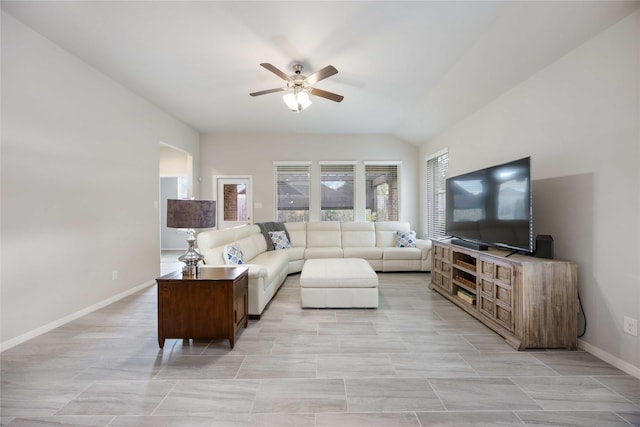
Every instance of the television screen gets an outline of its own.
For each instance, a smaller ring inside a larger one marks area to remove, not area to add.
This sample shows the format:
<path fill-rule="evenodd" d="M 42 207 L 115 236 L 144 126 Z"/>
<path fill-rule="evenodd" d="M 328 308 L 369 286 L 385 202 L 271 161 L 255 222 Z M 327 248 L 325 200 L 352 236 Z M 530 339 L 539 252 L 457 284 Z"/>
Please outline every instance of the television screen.
<path fill-rule="evenodd" d="M 451 236 L 474 242 L 526 252 L 533 252 L 533 235 L 530 170 L 530 157 L 491 167 L 446 179 L 446 233 Z"/>

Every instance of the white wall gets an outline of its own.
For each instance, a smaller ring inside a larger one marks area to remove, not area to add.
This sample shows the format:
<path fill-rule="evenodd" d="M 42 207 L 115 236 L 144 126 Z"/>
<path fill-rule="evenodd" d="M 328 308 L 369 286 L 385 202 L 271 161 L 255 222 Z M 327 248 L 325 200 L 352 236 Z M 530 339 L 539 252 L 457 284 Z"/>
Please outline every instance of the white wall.
<path fill-rule="evenodd" d="M 10 16 L 2 13 L 2 111 L 1 324 L 2 347 L 7 348 L 69 318 L 142 285 L 152 283 L 159 274 L 159 210 L 153 205 L 159 201 L 159 145 L 161 141 L 189 152 L 194 156 L 199 156 L 199 134 L 21 24 Z M 118 270 L 118 280 L 112 280 L 113 270 Z"/>
<path fill-rule="evenodd" d="M 554 236 L 556 257 L 578 261 L 579 269 L 579 291 L 588 320 L 588 329 L 582 340 L 583 347 L 638 374 L 640 370 L 640 339 L 622 333 L 623 316 L 640 317 L 640 157 L 640 11 L 634 13 L 530 78 L 473 115 L 422 146 L 420 150 L 421 162 L 430 153 L 449 146 L 450 160 L 450 176 L 531 154 L 533 163 L 534 233 Z"/>
<path fill-rule="evenodd" d="M 400 220 L 408 221 L 416 228 L 418 224 L 418 180 L 418 147 L 390 136 L 378 135 L 268 135 L 264 136 L 250 135 L 204 135 L 202 141 L 201 148 L 202 198 L 209 198 L 214 196 L 213 175 L 251 175 L 253 179 L 254 222 L 270 221 L 274 220 L 274 210 L 273 161 L 301 161 L 342 160 L 357 161 L 359 166 L 364 161 L 377 160 L 402 161 L 401 169 Z"/>

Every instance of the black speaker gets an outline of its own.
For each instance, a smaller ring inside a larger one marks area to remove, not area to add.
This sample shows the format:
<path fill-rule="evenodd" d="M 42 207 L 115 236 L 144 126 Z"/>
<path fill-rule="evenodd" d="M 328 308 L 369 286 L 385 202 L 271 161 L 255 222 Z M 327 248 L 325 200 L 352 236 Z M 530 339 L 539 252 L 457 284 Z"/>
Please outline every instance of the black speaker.
<path fill-rule="evenodd" d="M 536 238 L 535 256 L 541 258 L 545 258 L 554 259 L 554 241 L 551 235 L 537 235 Z"/>

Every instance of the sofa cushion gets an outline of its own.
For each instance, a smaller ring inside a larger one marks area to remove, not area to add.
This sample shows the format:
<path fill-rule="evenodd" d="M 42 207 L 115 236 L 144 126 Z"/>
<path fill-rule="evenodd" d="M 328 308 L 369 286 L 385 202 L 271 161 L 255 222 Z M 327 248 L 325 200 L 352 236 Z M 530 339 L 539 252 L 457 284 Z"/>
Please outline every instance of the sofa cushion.
<path fill-rule="evenodd" d="M 225 245 L 236 242 L 244 254 L 245 263 L 261 251 L 266 250 L 266 243 L 260 232 L 259 227 L 254 225 L 244 225 L 240 226 L 219 230 L 209 230 L 198 233 L 197 238 L 198 249 L 205 258 L 205 265 L 222 265 L 227 264 L 226 255 L 224 249 Z M 255 243 L 245 242 L 243 239 L 257 234 L 259 240 Z"/>
<path fill-rule="evenodd" d="M 266 279 L 262 286 L 267 287 L 284 269 L 286 271 L 289 260 L 288 256 L 284 250 L 279 251 L 275 250 L 273 251 L 267 251 L 260 254 L 253 259 L 251 263 L 262 267 L 260 273 L 263 278 L 266 271 Z M 251 268 L 249 273 L 251 274 Z"/>
<path fill-rule="evenodd" d="M 280 250 L 290 248 L 291 246 L 289 239 L 288 239 L 285 231 L 269 231 L 268 233 L 272 242 L 273 246 L 275 250 Z"/>
<path fill-rule="evenodd" d="M 383 259 L 388 260 L 420 260 L 422 257 L 422 251 L 417 248 L 406 248 L 392 247 L 383 248 Z"/>
<path fill-rule="evenodd" d="M 227 229 L 219 230 L 208 230 L 197 233 L 197 239 L 198 247 L 204 249 L 208 249 L 218 247 L 222 247 L 226 244 L 231 243 L 235 241 L 235 230 L 231 228 Z"/>
<path fill-rule="evenodd" d="M 324 248 L 329 247 L 340 248 L 342 247 L 341 240 L 341 231 L 340 222 L 332 222 L 327 221 L 323 222 L 309 222 L 307 225 L 307 248 Z"/>
<path fill-rule="evenodd" d="M 343 258 L 343 249 L 339 247 L 317 247 L 313 248 L 306 248 L 305 253 L 305 259 L 328 258 Z"/>
<path fill-rule="evenodd" d="M 260 233 L 254 233 L 236 241 L 238 245 L 242 250 L 245 258 L 245 262 L 252 262 L 251 260 L 261 253 L 266 251 L 266 243 L 262 234 Z"/>
<path fill-rule="evenodd" d="M 376 238 L 376 247 L 395 247 L 397 238 L 396 232 L 399 231 L 410 232 L 410 225 L 408 222 L 392 221 L 375 222 Z"/>
<path fill-rule="evenodd" d="M 285 226 L 289 234 L 290 242 L 293 247 L 306 247 L 306 230 L 307 222 L 301 222 L 299 223 L 285 223 Z"/>
<path fill-rule="evenodd" d="M 341 232 L 342 246 L 343 248 L 354 247 L 375 247 L 375 227 L 373 222 L 346 222 L 341 224 Z"/>
<path fill-rule="evenodd" d="M 242 250 L 236 242 L 224 245 L 225 262 L 228 264 L 244 264 L 244 255 Z"/>
<path fill-rule="evenodd" d="M 405 248 L 416 247 L 416 231 L 403 232 L 405 231 L 396 231 L 397 238 L 396 247 Z"/>
<path fill-rule="evenodd" d="M 345 247 L 343 250 L 344 254 L 344 258 L 361 258 L 367 260 L 381 260 L 383 256 L 383 249 L 374 247 Z"/>
<path fill-rule="evenodd" d="M 282 250 L 282 252 L 286 253 L 290 262 L 293 261 L 303 260 L 304 258 L 305 248 L 303 247 L 290 247 L 290 248 Z"/>
<path fill-rule="evenodd" d="M 224 246 L 220 246 L 209 249 L 198 248 L 198 250 L 204 257 L 204 264 L 212 266 L 221 265 L 226 265 L 226 256 L 224 253 Z"/>

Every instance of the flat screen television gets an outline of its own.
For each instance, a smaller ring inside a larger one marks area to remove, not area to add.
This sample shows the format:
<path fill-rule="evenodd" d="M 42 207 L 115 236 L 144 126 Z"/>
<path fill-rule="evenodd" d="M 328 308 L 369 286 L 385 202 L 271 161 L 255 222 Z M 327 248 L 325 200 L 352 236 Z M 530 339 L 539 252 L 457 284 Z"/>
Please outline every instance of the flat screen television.
<path fill-rule="evenodd" d="M 520 252 L 533 253 L 533 230 L 531 184 L 530 172 L 531 168 L 530 156 L 521 159 L 452 177 L 446 180 L 446 234 L 458 238 L 453 243 L 481 249 L 491 246 Z"/>

